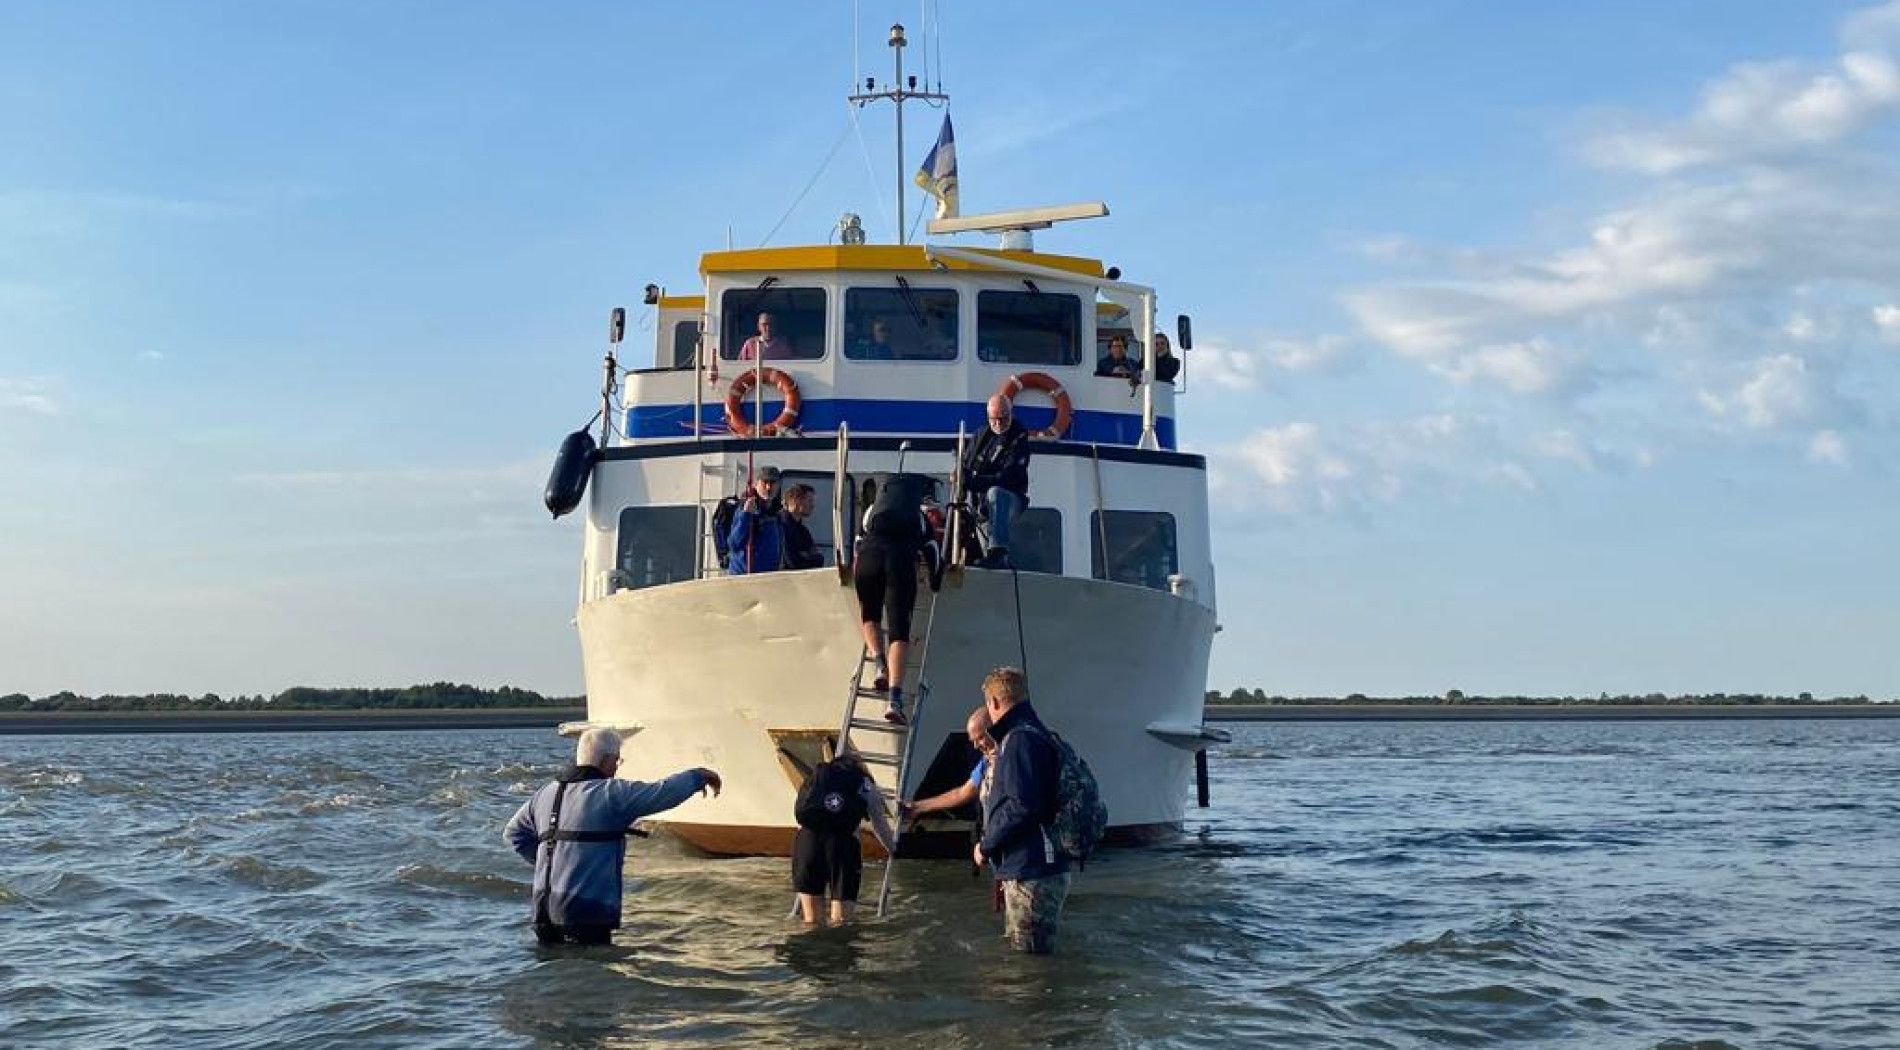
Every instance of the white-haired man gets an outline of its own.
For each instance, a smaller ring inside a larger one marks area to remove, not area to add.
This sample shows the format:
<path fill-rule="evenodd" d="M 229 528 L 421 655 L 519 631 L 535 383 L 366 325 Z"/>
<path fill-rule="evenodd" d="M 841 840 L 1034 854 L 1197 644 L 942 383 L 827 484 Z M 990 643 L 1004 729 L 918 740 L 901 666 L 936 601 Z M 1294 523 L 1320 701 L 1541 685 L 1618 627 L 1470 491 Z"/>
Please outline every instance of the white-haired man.
<path fill-rule="evenodd" d="M 621 736 L 611 729 L 595 727 L 580 734 L 574 766 L 536 792 L 509 821 L 503 836 L 517 853 L 534 865 L 532 908 L 536 937 L 543 945 L 572 941 L 584 944 L 607 944 L 620 922 L 626 833 L 637 819 L 675 807 L 705 789 L 717 795 L 723 783 L 716 772 L 703 768 L 688 769 L 654 784 L 614 778 L 620 764 Z"/>

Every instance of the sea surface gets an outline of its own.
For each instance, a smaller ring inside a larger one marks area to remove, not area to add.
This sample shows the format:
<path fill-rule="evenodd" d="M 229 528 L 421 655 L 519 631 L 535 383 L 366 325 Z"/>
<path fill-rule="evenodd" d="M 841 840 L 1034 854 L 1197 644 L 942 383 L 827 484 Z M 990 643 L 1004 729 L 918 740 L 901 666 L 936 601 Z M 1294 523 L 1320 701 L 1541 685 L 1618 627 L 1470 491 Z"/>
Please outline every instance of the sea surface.
<path fill-rule="evenodd" d="M 611 948 L 537 950 L 525 923 L 528 868 L 500 843 L 502 823 L 563 760 L 565 744 L 542 730 L 0 738 L 0 1047 L 923 1047 L 1104 1046 L 1820 1048 L 1900 1047 L 1900 720 L 1759 722 L 1252 724 L 1212 754 L 1213 808 L 1191 811 L 1186 835 L 1171 847 L 1106 855 L 1078 876 L 1055 957 L 1025 958 L 1004 950 L 984 885 L 953 861 L 900 866 L 893 917 L 841 931 L 804 932 L 788 921 L 784 860 L 700 860 L 662 842 L 635 842 L 621 943 Z"/>

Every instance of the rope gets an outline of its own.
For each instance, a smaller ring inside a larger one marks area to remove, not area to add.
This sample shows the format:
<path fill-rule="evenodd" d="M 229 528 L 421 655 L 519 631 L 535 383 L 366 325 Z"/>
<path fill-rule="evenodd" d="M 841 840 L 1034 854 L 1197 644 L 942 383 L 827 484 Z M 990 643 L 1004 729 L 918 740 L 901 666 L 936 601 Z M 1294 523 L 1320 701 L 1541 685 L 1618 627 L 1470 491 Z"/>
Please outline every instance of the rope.
<path fill-rule="evenodd" d="M 1019 655 L 1026 685 L 1029 679 L 1029 672 L 1024 634 L 1022 607 L 1021 607 L 1019 574 L 1012 557 L 1010 567 L 1015 595 L 1015 615 L 1019 644 Z"/>
<path fill-rule="evenodd" d="M 928 193 L 922 195 L 918 209 L 909 230 L 908 239 L 915 242 L 917 227 L 922 223 L 926 209 L 936 201 Z"/>
<path fill-rule="evenodd" d="M 792 215 L 818 181 L 829 167 L 838 151 L 844 144 L 851 129 L 847 126 L 833 145 L 819 167 L 778 221 L 760 242 L 760 247 L 765 246 Z"/>

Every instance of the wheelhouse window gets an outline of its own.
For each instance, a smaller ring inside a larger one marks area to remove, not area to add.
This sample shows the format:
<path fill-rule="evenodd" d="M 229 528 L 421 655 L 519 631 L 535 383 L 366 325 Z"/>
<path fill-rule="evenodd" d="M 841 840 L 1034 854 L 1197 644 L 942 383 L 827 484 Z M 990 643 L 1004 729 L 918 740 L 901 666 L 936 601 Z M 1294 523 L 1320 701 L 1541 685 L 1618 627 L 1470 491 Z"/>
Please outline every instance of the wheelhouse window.
<path fill-rule="evenodd" d="M 699 509 L 691 506 L 629 507 L 621 512 L 618 523 L 616 569 L 617 585 L 622 588 L 636 589 L 693 579 L 696 572 L 696 552 L 701 534 Z"/>
<path fill-rule="evenodd" d="M 958 357 L 958 292 L 948 289 L 896 288 L 854 288 L 846 290 L 844 356 L 854 360 L 899 360 L 950 361 Z"/>
<path fill-rule="evenodd" d="M 978 356 L 984 361 L 1047 366 L 1076 364 L 1080 362 L 1081 299 L 1073 294 L 985 289 L 978 294 L 977 332 Z"/>
<path fill-rule="evenodd" d="M 811 360 L 825 356 L 827 295 L 824 289 L 771 287 L 763 289 L 730 289 L 723 294 L 720 357 L 725 360 L 752 360 L 750 346 L 764 344 L 763 360 Z"/>
<path fill-rule="evenodd" d="M 1094 577 L 1161 590 L 1168 589 L 1167 577 L 1179 572 L 1175 517 L 1164 511 L 1095 511 L 1091 517 L 1092 571 Z"/>
<path fill-rule="evenodd" d="M 1060 575 L 1063 571 L 1062 521 L 1060 512 L 1054 509 L 1030 507 L 1020 512 L 1011 522 L 1010 553 L 1012 564 L 1021 571 Z"/>
<path fill-rule="evenodd" d="M 661 367 L 678 369 L 691 368 L 694 362 L 696 348 L 700 333 L 700 323 L 696 320 L 680 320 L 673 325 L 670 351 L 671 359 L 655 362 Z"/>

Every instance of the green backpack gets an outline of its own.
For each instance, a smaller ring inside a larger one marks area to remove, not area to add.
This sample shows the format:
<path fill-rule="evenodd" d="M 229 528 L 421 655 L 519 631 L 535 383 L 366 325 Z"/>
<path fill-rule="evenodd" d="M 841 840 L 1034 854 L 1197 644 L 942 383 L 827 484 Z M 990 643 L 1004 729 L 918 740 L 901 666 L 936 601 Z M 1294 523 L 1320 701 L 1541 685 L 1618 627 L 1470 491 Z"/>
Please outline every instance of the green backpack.
<path fill-rule="evenodd" d="M 1101 798 L 1098 784 L 1087 763 L 1067 741 L 1053 732 L 1047 732 L 1059 755 L 1060 768 L 1054 813 L 1047 830 L 1050 841 L 1057 855 L 1083 869 L 1105 834 L 1108 824 L 1108 811 Z"/>

